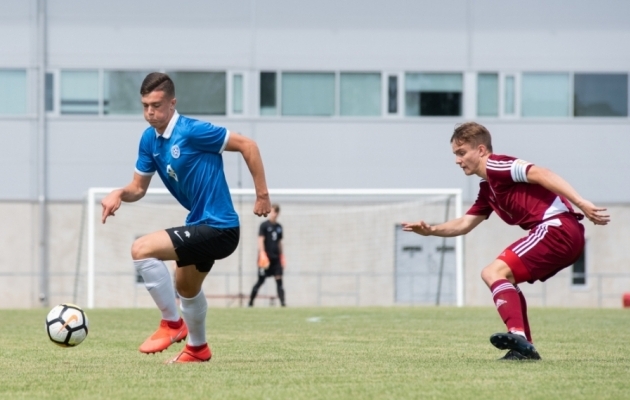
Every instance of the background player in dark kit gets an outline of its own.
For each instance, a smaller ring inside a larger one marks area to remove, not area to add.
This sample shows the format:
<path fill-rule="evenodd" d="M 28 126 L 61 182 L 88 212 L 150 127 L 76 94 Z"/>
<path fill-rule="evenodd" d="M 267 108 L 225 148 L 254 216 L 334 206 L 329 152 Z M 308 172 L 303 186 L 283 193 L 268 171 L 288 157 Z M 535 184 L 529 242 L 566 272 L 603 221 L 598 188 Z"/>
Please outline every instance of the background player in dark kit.
<path fill-rule="evenodd" d="M 283 231 L 282 227 L 277 221 L 280 208 L 278 204 L 273 204 L 269 215 L 269 219 L 261 224 L 259 229 L 258 244 L 258 280 L 252 290 L 249 303 L 249 307 L 253 306 L 257 293 L 267 277 L 275 277 L 277 288 L 277 292 L 282 306 L 285 306 L 285 297 L 282 278 L 285 263 L 282 240 L 283 236 Z"/>

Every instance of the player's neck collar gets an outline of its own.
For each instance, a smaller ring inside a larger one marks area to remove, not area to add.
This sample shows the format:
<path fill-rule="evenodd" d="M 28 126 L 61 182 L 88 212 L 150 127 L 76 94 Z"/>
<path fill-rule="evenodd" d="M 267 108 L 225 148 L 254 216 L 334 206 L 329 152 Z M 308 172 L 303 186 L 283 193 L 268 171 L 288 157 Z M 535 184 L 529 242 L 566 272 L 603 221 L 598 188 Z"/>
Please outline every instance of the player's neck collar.
<path fill-rule="evenodd" d="M 161 136 L 165 139 L 169 139 L 171 136 L 174 129 L 176 123 L 179 117 L 179 113 L 175 110 L 174 109 L 174 113 L 167 126 L 163 134 L 161 135 L 156 131 L 156 137 L 160 137 Z"/>

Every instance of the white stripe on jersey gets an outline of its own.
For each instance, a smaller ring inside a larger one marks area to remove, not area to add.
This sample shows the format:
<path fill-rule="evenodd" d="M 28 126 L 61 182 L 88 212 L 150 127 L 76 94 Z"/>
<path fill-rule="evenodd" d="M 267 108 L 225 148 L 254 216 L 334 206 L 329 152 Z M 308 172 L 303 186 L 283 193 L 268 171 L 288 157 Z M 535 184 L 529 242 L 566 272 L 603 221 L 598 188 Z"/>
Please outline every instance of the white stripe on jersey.
<path fill-rule="evenodd" d="M 227 144 L 229 140 L 230 135 L 230 131 L 226 129 L 226 134 L 224 140 L 224 142 L 221 147 L 219 151 L 219 154 L 221 154 L 224 150 L 227 145 Z"/>
<path fill-rule="evenodd" d="M 515 290 L 515 287 L 510 283 L 504 283 L 497 287 L 493 290 L 492 295 L 494 296 L 498 293 L 507 290 Z"/>
<path fill-rule="evenodd" d="M 569 209 L 567 207 L 558 196 L 554 199 L 554 201 L 550 206 L 545 212 L 543 216 L 543 220 L 546 220 L 556 215 L 561 214 L 565 212 L 569 212 Z"/>
<path fill-rule="evenodd" d="M 154 172 L 143 172 L 139 170 L 136 167 L 135 171 L 138 175 L 145 176 L 151 176 L 155 174 L 155 170 Z"/>
<path fill-rule="evenodd" d="M 511 173 L 512 179 L 516 182 L 528 182 L 527 177 L 527 167 L 532 163 L 519 159 L 513 161 L 511 168 Z"/>
<path fill-rule="evenodd" d="M 521 257 L 543 239 L 546 234 L 548 230 L 547 225 L 543 224 L 538 226 L 536 231 L 533 236 L 528 237 L 525 241 L 521 243 L 513 249 L 514 253 L 519 257 Z"/>
<path fill-rule="evenodd" d="M 488 159 L 487 162 L 486 167 L 489 169 L 497 171 L 510 171 L 513 160 L 507 161 L 496 161 Z"/>

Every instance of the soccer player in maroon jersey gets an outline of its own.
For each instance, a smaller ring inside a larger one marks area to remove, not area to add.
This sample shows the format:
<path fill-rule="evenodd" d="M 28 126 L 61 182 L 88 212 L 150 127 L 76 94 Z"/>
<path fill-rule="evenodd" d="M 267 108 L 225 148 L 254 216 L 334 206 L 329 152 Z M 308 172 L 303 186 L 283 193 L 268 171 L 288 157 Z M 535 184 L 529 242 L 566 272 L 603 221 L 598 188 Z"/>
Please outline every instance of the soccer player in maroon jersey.
<path fill-rule="evenodd" d="M 477 200 L 464 216 L 433 226 L 423 221 L 403 224 L 403 230 L 426 236 L 452 237 L 468 233 L 494 212 L 509 225 L 517 225 L 530 232 L 527 236 L 510 245 L 491 263 L 482 270 L 481 277 L 490 289 L 497 309 L 507 328 L 508 333 L 495 333 L 490 338 L 491 343 L 497 348 L 510 351 L 501 359 L 514 360 L 539 360 L 540 356 L 532 343 L 525 298 L 517 285 L 523 282 L 545 281 L 561 270 L 573 264 L 583 252 L 585 242 L 583 225 L 579 222 L 585 216 L 596 225 L 606 225 L 610 220 L 605 208 L 598 207 L 584 198 L 566 181 L 551 171 L 520 159 L 493 153 L 490 132 L 483 126 L 472 121 L 457 126 L 451 138 L 451 143 L 456 162 L 466 175 L 476 175 L 482 178 Z M 583 214 L 574 211 L 572 204 L 581 210 Z"/>

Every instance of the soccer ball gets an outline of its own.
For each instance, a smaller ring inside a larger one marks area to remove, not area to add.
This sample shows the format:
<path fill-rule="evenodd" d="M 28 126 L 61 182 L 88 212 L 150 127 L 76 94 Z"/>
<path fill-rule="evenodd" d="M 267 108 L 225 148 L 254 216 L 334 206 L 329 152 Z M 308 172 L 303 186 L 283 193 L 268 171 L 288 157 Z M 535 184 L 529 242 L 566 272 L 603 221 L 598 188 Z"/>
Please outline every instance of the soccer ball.
<path fill-rule="evenodd" d="M 86 314 L 79 306 L 69 303 L 65 303 L 56 306 L 49 312 L 46 318 L 45 325 L 46 331 L 51 341 L 56 344 L 62 347 L 72 347 L 78 345 L 87 337 L 88 331 L 88 320 Z"/>

